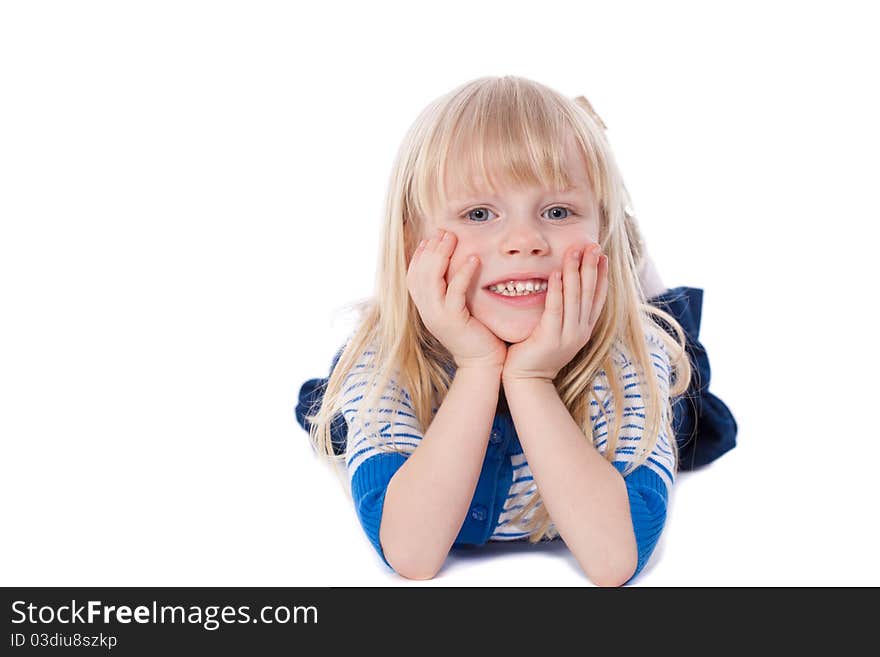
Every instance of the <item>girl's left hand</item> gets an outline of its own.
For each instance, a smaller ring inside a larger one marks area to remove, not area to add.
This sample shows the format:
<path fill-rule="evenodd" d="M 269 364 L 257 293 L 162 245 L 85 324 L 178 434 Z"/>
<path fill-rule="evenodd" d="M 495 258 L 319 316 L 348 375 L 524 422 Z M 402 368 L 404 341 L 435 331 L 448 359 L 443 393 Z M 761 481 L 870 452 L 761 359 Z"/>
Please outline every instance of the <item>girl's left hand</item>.
<path fill-rule="evenodd" d="M 567 253 L 563 264 L 561 280 L 555 278 L 556 271 L 549 279 L 544 311 L 539 323 L 527 339 L 509 347 L 501 378 L 508 381 L 520 379 L 545 379 L 552 382 L 560 371 L 588 342 L 605 301 L 607 292 L 607 256 L 601 255 L 601 247 L 595 243 L 585 247 L 576 247 Z M 583 250 L 583 255 L 577 256 L 577 249 Z"/>

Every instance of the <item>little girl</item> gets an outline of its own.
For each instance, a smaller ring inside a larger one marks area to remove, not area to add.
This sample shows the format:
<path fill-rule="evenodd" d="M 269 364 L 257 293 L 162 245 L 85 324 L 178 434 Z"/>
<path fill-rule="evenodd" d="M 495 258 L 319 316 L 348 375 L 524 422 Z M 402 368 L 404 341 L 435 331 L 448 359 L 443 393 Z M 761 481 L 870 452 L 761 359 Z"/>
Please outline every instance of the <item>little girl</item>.
<path fill-rule="evenodd" d="M 503 540 L 563 538 L 588 578 L 600 587 L 627 584 L 644 568 L 661 534 L 676 471 L 710 462 L 735 445 L 736 423 L 724 404 L 708 392 L 709 364 L 698 338 L 702 291 L 690 288 L 666 289 L 647 254 L 629 205 L 629 197 L 603 131 L 604 124 L 583 96 L 572 100 L 534 81 L 509 76 L 477 78 L 428 105 L 407 133 L 394 166 L 387 201 L 375 297 L 362 304 L 357 328 L 334 358 L 328 379 L 311 379 L 302 386 L 295 415 L 321 454 L 344 461 L 357 514 L 367 537 L 390 569 L 415 580 L 434 577 L 451 549 Z"/>

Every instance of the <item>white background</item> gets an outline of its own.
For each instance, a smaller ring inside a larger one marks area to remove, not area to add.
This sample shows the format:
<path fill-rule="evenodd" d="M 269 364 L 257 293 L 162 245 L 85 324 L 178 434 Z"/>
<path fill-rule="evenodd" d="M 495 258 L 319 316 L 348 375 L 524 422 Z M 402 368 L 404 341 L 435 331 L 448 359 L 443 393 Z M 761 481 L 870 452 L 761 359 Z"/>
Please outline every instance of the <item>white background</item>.
<path fill-rule="evenodd" d="M 876 285 L 878 126 L 876 25 L 859 3 L 597 3 L 545 2 L 350 3 L 186 2 L 7 2 L 0 9 L 0 496 L 0 585 L 560 585 L 591 586 L 564 546 L 495 545 L 451 556 L 435 581 L 411 582 L 389 572 L 367 541 L 339 479 L 312 452 L 292 413 L 301 383 L 324 375 L 352 324 L 341 307 L 372 294 L 383 200 L 394 154 L 407 127 L 429 100 L 477 76 L 514 74 L 590 99 L 604 122 L 664 282 L 705 289 L 701 339 L 712 360 L 712 390 L 731 407 L 739 424 L 738 447 L 702 471 L 680 474 L 661 543 L 635 585 L 877 585 L 877 344 L 872 319 Z"/>

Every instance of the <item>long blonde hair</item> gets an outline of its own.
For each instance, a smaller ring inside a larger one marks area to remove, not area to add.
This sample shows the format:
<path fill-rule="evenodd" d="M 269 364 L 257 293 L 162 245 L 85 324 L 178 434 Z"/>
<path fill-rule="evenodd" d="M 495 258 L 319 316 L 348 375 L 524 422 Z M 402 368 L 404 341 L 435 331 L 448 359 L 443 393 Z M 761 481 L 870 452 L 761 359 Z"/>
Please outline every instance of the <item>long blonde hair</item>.
<path fill-rule="evenodd" d="M 670 399 L 686 391 L 692 374 L 682 327 L 671 315 L 647 303 L 638 276 L 643 247 L 630 199 L 604 133 L 605 125 L 583 96 L 572 99 L 534 81 L 513 76 L 475 78 L 434 100 L 422 111 L 404 137 L 395 160 L 386 197 L 374 296 L 353 305 L 359 315 L 355 332 L 350 336 L 326 385 L 320 411 L 307 418 L 312 425 L 310 435 L 314 448 L 327 458 L 339 460 L 332 448 L 331 422 L 341 412 L 346 381 L 365 351 L 373 351 L 372 387 L 365 394 L 358 417 L 348 417 L 350 436 L 357 426 L 380 451 L 411 452 L 411 448 L 389 444 L 377 437 L 378 418 L 369 420 L 387 386 L 404 388 L 421 426 L 427 428 L 451 385 L 453 360 L 448 351 L 425 327 L 405 285 L 408 263 L 430 210 L 445 200 L 447 176 L 462 176 L 474 170 L 490 181 L 485 163 L 489 162 L 516 184 L 559 188 L 573 184 L 564 166 L 565 136 L 573 134 L 586 161 L 591 185 L 600 209 L 599 241 L 608 259 L 608 293 L 588 344 L 559 372 L 554 382 L 562 401 L 588 440 L 593 440 L 589 401 L 595 398 L 603 415 L 606 408 L 593 389 L 594 377 L 605 370 L 615 409 L 623 409 L 624 395 L 614 345 L 623 344 L 647 386 L 641 390 L 645 407 L 645 433 L 624 476 L 646 461 L 663 430 L 669 438 L 678 468 L 678 450 L 671 425 L 672 409 L 658 385 L 646 340 L 648 333 L 661 340 L 671 360 Z M 551 520 L 538 494 L 511 521 L 517 523 L 534 510 L 528 524 L 532 543 L 551 536 Z M 605 459 L 613 461 L 621 428 L 622 412 L 616 412 L 608 432 Z M 660 317 L 676 332 L 677 342 L 653 318 Z"/>

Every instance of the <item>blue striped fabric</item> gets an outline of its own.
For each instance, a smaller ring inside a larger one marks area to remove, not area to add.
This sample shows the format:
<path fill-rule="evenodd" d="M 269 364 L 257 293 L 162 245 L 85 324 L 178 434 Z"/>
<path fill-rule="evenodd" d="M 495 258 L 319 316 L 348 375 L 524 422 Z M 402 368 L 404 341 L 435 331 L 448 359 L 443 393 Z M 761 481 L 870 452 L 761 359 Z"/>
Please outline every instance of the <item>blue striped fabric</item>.
<path fill-rule="evenodd" d="M 358 411 L 373 380 L 371 360 L 375 352 L 367 350 L 347 378 L 342 411 L 349 428 L 345 459 L 358 517 L 370 541 L 388 566 L 378 537 L 385 494 L 390 478 L 416 448 L 424 434 L 414 412 L 409 394 L 392 380 L 382 395 L 378 414 L 379 425 L 376 430 L 368 424 L 362 428 L 353 426 L 352 421 Z M 638 566 L 630 581 L 643 569 L 654 549 L 664 526 L 669 495 L 674 482 L 675 460 L 668 436 L 664 429 L 647 462 L 625 476 L 634 530 L 638 546 Z M 537 487 L 518 440 L 514 437 L 505 455 L 509 459 L 510 485 L 493 521 L 494 525 L 487 539 L 497 541 L 525 539 L 528 535 L 523 525 L 513 523 L 513 517 L 536 493 Z M 621 433 L 615 452 L 614 465 L 622 474 L 627 465 L 635 460 L 636 447 L 644 431 L 644 407 L 640 380 L 632 361 L 618 344 L 615 354 L 621 373 L 625 397 Z M 648 344 L 654 370 L 664 403 L 669 392 L 670 360 L 660 340 L 649 335 Z M 606 451 L 608 427 L 596 400 L 591 400 L 592 437 L 595 446 L 603 455 Z M 594 381 L 593 387 L 606 410 L 608 421 L 613 422 L 615 410 L 605 372 L 601 371 Z M 382 445 L 395 444 L 404 454 L 381 452 L 367 438 L 364 428 L 377 435 Z M 552 522 L 549 531 L 550 538 L 559 536 Z M 484 474 L 491 471 L 484 465 Z M 523 521 L 532 517 L 533 510 Z M 494 489 L 495 481 L 488 488 Z"/>

